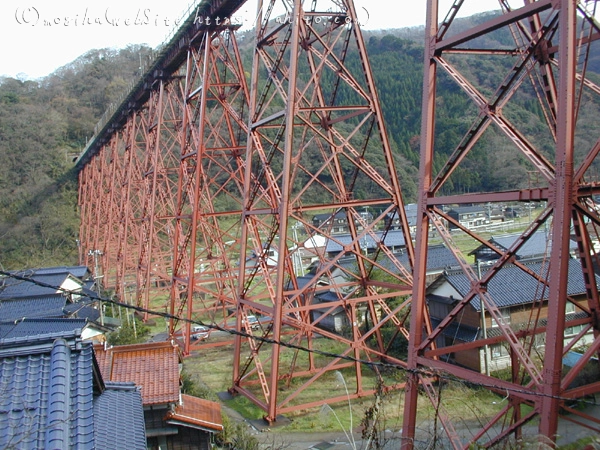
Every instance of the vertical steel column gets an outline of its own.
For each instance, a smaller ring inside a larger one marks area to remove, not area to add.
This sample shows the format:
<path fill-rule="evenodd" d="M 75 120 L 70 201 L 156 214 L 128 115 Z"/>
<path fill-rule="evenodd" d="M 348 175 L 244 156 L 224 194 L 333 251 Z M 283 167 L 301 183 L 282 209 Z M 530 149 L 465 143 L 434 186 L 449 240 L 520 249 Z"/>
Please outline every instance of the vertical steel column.
<path fill-rule="evenodd" d="M 423 81 L 420 155 L 418 212 L 416 224 L 415 247 L 415 263 L 414 268 L 410 326 L 411 333 L 409 340 L 407 364 L 408 369 L 402 432 L 402 449 L 412 449 L 414 445 L 420 377 L 417 371 L 420 367 L 418 360 L 419 354 L 419 347 L 423 340 L 424 329 L 427 325 L 426 277 L 427 269 L 427 252 L 429 240 L 429 231 L 430 223 L 428 213 L 428 200 L 433 174 L 434 142 L 435 124 L 437 64 L 435 58 L 436 37 L 438 33 L 438 0 L 428 0 L 427 5 L 427 15 L 425 29 L 424 68 Z"/>
<path fill-rule="evenodd" d="M 558 427 L 559 408 L 561 403 L 560 397 L 563 391 L 561 387 L 565 321 L 565 311 L 567 300 L 568 270 L 570 255 L 569 251 L 571 220 L 575 189 L 574 184 L 574 139 L 576 124 L 575 94 L 576 90 L 576 31 L 577 27 L 576 4 L 573 0 L 562 0 L 560 4 L 559 21 L 559 71 L 556 155 L 556 166 L 554 182 L 551 186 L 554 210 L 554 218 L 552 226 L 553 242 L 550 259 L 548 314 L 542 391 L 544 395 L 539 402 L 540 424 L 540 433 L 555 441 Z"/>

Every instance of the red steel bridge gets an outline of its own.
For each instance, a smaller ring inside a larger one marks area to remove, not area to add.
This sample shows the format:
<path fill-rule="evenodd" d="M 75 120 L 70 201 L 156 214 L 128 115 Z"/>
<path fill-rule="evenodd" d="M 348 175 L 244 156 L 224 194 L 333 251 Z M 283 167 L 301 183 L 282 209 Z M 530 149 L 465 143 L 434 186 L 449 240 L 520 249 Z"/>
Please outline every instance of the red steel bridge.
<path fill-rule="evenodd" d="M 600 318 L 597 280 L 594 271 L 600 219 L 594 198 L 600 191 L 596 177 L 600 139 L 583 119 L 600 112 L 600 88 L 598 74 L 588 74 L 590 65 L 599 58 L 596 1 L 552 0 L 499 1 L 497 12 L 469 28 L 454 26 L 464 1 L 455 0 L 446 12 L 435 0 L 427 1 L 418 201 L 415 230 L 409 228 L 397 166 L 402 161 L 392 152 L 353 0 L 260 0 L 251 52 L 240 52 L 235 24 L 215 19 L 232 17 L 244 0 L 205 0 L 195 6 L 186 20 L 116 107 L 107 112 L 78 160 L 81 263 L 101 269 L 103 285 L 121 299 L 146 310 L 170 313 L 169 332 L 187 354 L 209 345 L 229 345 L 233 350 L 231 392 L 244 395 L 265 411 L 265 420 L 275 423 L 282 414 L 370 395 L 382 389 L 404 389 L 403 447 L 413 448 L 418 437 L 420 397 L 431 403 L 446 446 L 456 448 L 503 445 L 526 437 L 525 428 L 555 441 L 560 417 L 599 432 L 600 421 L 572 406 L 599 392 Z M 457 194 L 453 187 L 469 167 L 474 148 L 493 135 L 506 158 L 525 160 L 530 176 L 512 191 Z M 446 205 L 499 204 L 508 202 L 539 203 L 529 224 L 505 250 L 448 214 Z M 469 283 L 466 295 L 453 304 L 444 319 L 433 321 L 427 299 L 427 261 L 432 242 L 443 242 Z M 449 380 L 480 385 L 502 397 L 497 413 L 465 431 L 461 419 L 447 415 L 443 387 Z M 509 264 L 537 282 L 540 296 L 520 312 L 528 318 L 517 326 L 508 322 L 489 286 Z M 437 93 L 449 83 L 458 86 L 474 107 L 460 117 L 469 124 L 451 152 L 436 142 Z M 503 377 L 451 363 L 454 355 L 475 349 L 487 355 L 489 347 L 501 344 L 511 359 Z M 463 313 L 475 301 L 497 330 L 465 342 L 439 342 L 457 330 Z M 540 274 L 516 258 L 519 251 L 538 230 L 545 230 L 551 245 Z M 542 143 L 531 139 L 531 130 L 514 113 L 514 104 L 524 98 L 535 102 L 548 131 Z M 233 339 L 217 343 L 190 340 L 192 322 L 235 330 Z M 482 274 L 465 254 L 465 241 L 498 255 Z M 497 62 L 495 90 L 480 82 L 477 73 L 480 55 Z M 585 335 L 589 344 L 572 368 L 563 368 L 563 356 L 580 344 Z M 585 283 L 585 299 L 574 299 L 566 290 L 571 275 Z M 568 274 L 572 238 L 581 269 L 577 274 Z M 511 38 L 500 46 L 486 36 L 507 29 Z M 402 259 L 385 242 L 393 237 L 403 245 Z M 328 244 L 328 253 L 307 244 L 318 237 Z M 582 329 L 573 339 L 564 339 L 566 327 Z M 581 382 L 577 376 L 592 365 L 593 376 Z M 302 261 L 308 256 L 313 262 L 309 273 Z M 260 317 L 258 325 L 249 323 L 248 316 Z M 334 326 L 341 316 L 344 329 Z M 316 224 L 315 216 L 329 218 Z M 400 358 L 397 348 L 408 349 Z"/>

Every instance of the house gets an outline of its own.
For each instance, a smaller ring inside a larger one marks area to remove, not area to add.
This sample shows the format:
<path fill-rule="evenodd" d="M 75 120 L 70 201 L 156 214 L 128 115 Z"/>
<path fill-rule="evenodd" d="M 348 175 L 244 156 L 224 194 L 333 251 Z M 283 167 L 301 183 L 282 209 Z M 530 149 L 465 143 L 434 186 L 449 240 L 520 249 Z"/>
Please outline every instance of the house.
<path fill-rule="evenodd" d="M 417 219 L 417 204 L 406 204 L 404 208 L 408 224 L 411 236 L 415 236 L 414 235 L 416 231 Z M 401 223 L 399 214 L 395 211 L 391 214 L 387 214 L 384 219 L 385 224 L 385 228 L 391 230 L 401 230 Z"/>
<path fill-rule="evenodd" d="M 490 222 L 488 212 L 484 205 L 475 205 L 471 206 L 460 206 L 447 211 L 448 216 L 459 222 L 463 226 L 469 229 L 491 223 Z M 456 229 L 455 225 L 451 223 L 450 225 L 450 229 Z"/>
<path fill-rule="evenodd" d="M 246 270 L 256 267 L 260 264 L 261 260 L 265 263 L 267 267 L 276 267 L 278 262 L 279 256 L 278 250 L 273 246 L 265 245 L 263 251 L 253 250 L 250 256 L 246 260 Z"/>
<path fill-rule="evenodd" d="M 68 329 L 78 329 L 82 340 L 96 342 L 105 342 L 105 333 L 110 330 L 86 319 L 60 318 L 27 318 L 17 320 L 0 322 L 0 339 L 41 334 L 47 334 L 57 330 Z"/>
<path fill-rule="evenodd" d="M 43 268 L 33 269 L 29 271 L 38 276 L 49 275 L 63 274 L 68 273 L 77 278 L 83 281 L 91 280 L 93 276 L 91 272 L 87 266 L 55 266 Z"/>
<path fill-rule="evenodd" d="M 539 327 L 545 325 L 547 314 L 547 306 L 548 292 L 538 280 L 514 265 L 507 265 L 500 269 L 487 284 L 487 292 L 502 316 L 503 322 L 516 331 L 526 328 L 531 317 L 532 308 L 535 304 Z M 498 324 L 492 317 L 487 309 L 482 307 L 480 298 L 476 296 L 439 335 L 436 341 L 438 348 L 466 342 L 472 342 L 485 336 L 493 337 L 502 335 Z M 427 299 L 430 317 L 434 328 L 442 321 L 471 289 L 471 282 L 462 270 L 448 270 L 427 288 Z M 584 328 L 581 320 L 588 316 L 577 305 L 585 300 L 586 290 L 580 260 L 570 258 L 567 292 L 571 301 L 567 302 L 565 340 L 575 337 Z M 445 356 L 451 362 L 481 372 L 485 370 L 486 358 L 483 347 L 449 354 Z M 490 370 L 502 369 L 510 364 L 510 355 L 506 344 L 500 343 L 488 346 L 489 355 L 487 360 Z M 540 260 L 526 262 L 527 268 L 545 279 L 549 265 Z M 535 345 L 541 349 L 544 345 L 544 334 L 538 334 L 535 338 Z M 485 275 L 486 266 L 481 274 Z"/>
<path fill-rule="evenodd" d="M 312 219 L 312 223 L 315 228 L 326 231 L 324 234 L 329 234 L 348 233 L 350 230 L 348 224 L 348 213 L 342 209 L 338 209 L 335 213 L 323 213 L 314 215 Z M 370 224 L 373 220 L 373 214 L 367 210 L 359 212 L 360 220 L 355 220 L 356 229 L 360 231 L 364 229 L 363 224 Z"/>
<path fill-rule="evenodd" d="M 15 277 L 8 276 L 0 279 L 0 299 L 11 298 L 41 296 L 51 294 L 73 293 L 71 295 L 75 298 L 79 297 L 85 282 L 68 272 L 50 273 L 43 272 L 38 274 L 36 269 L 18 272 L 14 272 Z M 30 279 L 31 281 L 24 280 L 23 278 Z"/>
<path fill-rule="evenodd" d="M 515 255 L 517 260 L 541 258 L 548 256 L 551 249 L 552 242 L 548 239 L 548 235 L 545 230 L 539 230 L 532 234 L 529 238 L 518 250 Z M 521 237 L 521 233 L 513 233 L 504 235 L 492 236 L 488 242 L 504 254 Z M 491 249 L 485 245 L 481 245 L 468 254 L 474 257 L 475 262 L 487 262 L 499 259 L 500 254 Z M 577 250 L 577 245 L 575 241 L 570 241 L 570 252 L 574 255 Z"/>
<path fill-rule="evenodd" d="M 212 436 L 223 429 L 220 404 L 184 395 L 180 392 L 181 383 L 180 374 L 181 355 L 179 347 L 170 341 L 110 347 L 99 345 L 94 347 L 101 373 L 106 380 L 122 382 L 131 381 L 140 387 L 146 426 L 147 445 L 149 449 L 170 448 L 209 449 Z"/>
<path fill-rule="evenodd" d="M 329 270 L 321 274 L 318 280 L 314 281 L 316 274 L 321 272 L 323 266 L 320 262 L 313 264 L 307 274 L 296 278 L 297 289 L 305 289 L 307 285 L 313 283 L 314 288 L 309 291 L 310 298 L 302 298 L 303 303 L 310 302 L 315 308 L 311 309 L 311 320 L 320 327 L 339 334 L 348 328 L 350 322 L 347 311 L 342 306 L 331 306 L 332 302 L 337 302 L 343 299 L 349 292 L 344 287 L 347 283 L 350 274 L 356 270 L 356 258 L 351 257 L 341 259 Z M 427 283 L 429 284 L 448 268 L 457 266 L 456 259 L 450 250 L 440 243 L 439 245 L 429 246 L 427 266 Z M 407 252 L 393 254 L 393 261 L 386 254 L 380 254 L 377 259 L 378 264 L 392 272 L 397 271 L 399 265 L 403 266 L 406 270 L 411 271 Z M 358 322 L 362 323 L 367 319 L 367 309 L 358 311 Z M 287 289 L 292 289 L 291 285 L 287 285 Z"/>
<path fill-rule="evenodd" d="M 42 324 L 42 320 L 59 319 L 65 320 L 72 319 L 82 319 L 85 323 L 82 338 L 100 341 L 104 341 L 106 333 L 112 331 L 116 326 L 111 325 L 101 317 L 100 305 L 97 300 L 81 299 L 75 302 L 62 293 L 53 293 L 44 295 L 28 297 L 6 298 L 0 299 L 0 323 L 16 324 L 25 322 Z"/>
<path fill-rule="evenodd" d="M 406 243 L 404 233 L 400 230 L 390 230 L 386 232 L 382 231 L 378 231 L 372 234 L 366 234 L 359 242 L 360 249 L 368 254 L 372 254 L 376 252 L 382 244 L 384 246 L 393 253 L 400 253 L 406 249 Z M 344 248 L 352 243 L 352 236 L 349 234 L 340 234 L 327 240 L 325 251 L 327 257 L 332 258 L 344 250 Z"/>
<path fill-rule="evenodd" d="M 428 247 L 426 281 L 428 285 L 440 276 L 445 270 L 458 266 L 457 260 L 451 251 L 444 244 L 436 244 Z M 353 256 L 339 260 L 337 266 L 322 276 L 318 283 L 323 286 L 328 285 L 335 286 L 344 284 L 346 281 L 346 274 L 355 270 L 356 260 Z M 402 252 L 393 254 L 393 262 L 387 255 L 383 254 L 378 255 L 377 263 L 383 267 L 393 272 L 398 270 L 398 265 L 402 266 L 409 272 L 412 270 L 407 252 L 403 251 Z M 310 266 L 305 278 L 310 280 L 321 269 L 322 265 L 318 260 Z M 298 277 L 298 283 L 300 284 L 301 277 Z"/>
<path fill-rule="evenodd" d="M 0 410 L 0 448 L 38 449 L 43 448 L 106 450 L 125 448 L 132 450 L 146 449 L 146 440 L 141 395 L 140 391 L 132 383 L 128 384 L 104 382 L 95 359 L 92 343 L 82 340 L 79 331 L 80 321 L 63 321 L 55 327 L 49 324 L 41 334 L 37 331 L 31 334 L 22 333 L 15 335 L 6 334 L 0 340 L 0 381 L 1 385 Z"/>
<path fill-rule="evenodd" d="M 303 274 L 308 266 L 324 257 L 327 239 L 323 236 L 318 234 L 309 237 L 297 249 L 289 249 L 292 251 L 298 251 L 299 263 L 302 270 L 298 270 L 297 273 Z"/>

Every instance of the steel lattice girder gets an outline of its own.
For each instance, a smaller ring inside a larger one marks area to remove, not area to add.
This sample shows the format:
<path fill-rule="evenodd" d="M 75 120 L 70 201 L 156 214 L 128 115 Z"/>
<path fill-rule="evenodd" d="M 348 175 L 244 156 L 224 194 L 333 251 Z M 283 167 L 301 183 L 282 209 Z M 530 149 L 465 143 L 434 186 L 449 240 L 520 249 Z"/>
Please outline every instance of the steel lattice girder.
<path fill-rule="evenodd" d="M 244 160 L 247 132 L 248 89 L 233 29 L 224 28 L 219 30 L 205 30 L 188 52 L 185 79 L 185 106 L 181 130 L 183 149 L 179 165 L 172 289 L 171 296 L 171 312 L 175 316 L 218 325 L 224 328 L 230 326 L 236 309 L 235 298 L 238 268 L 232 254 L 239 254 L 241 206 L 243 195 Z M 190 352 L 190 323 L 186 322 L 184 334 L 184 353 Z M 172 332 L 176 324 L 172 323 Z"/>
<path fill-rule="evenodd" d="M 564 401 L 580 398 L 600 390 L 597 382 L 571 389 L 571 382 L 600 347 L 598 289 L 593 269 L 596 256 L 587 222 L 596 228 L 600 222 L 590 197 L 600 191 L 600 184 L 587 180 L 597 164 L 598 137 L 583 136 L 576 120 L 584 102 L 597 108 L 600 103 L 598 87 L 586 77 L 587 57 L 598 35 L 598 26 L 593 16 L 596 1 L 580 5 L 575 0 L 527 2 L 522 8 L 512 9 L 507 1 L 501 1 L 502 13 L 475 27 L 446 37 L 464 1 L 455 1 L 442 22 L 438 20 L 438 0 L 429 0 L 428 5 L 421 141 L 420 197 L 419 201 L 408 368 L 412 370 L 407 385 L 403 433 L 403 448 L 413 448 L 417 423 L 417 401 L 419 385 L 423 388 L 436 408 L 450 444 L 455 448 L 466 448 L 473 443 L 489 446 L 510 438 L 519 439 L 524 436 L 522 425 L 539 416 L 539 434 L 555 441 L 560 411 L 574 412 Z M 442 196 L 451 182 L 459 180 L 461 169 L 485 134 L 491 130 L 504 138 L 515 154 L 521 154 L 532 166 L 526 189 L 465 195 Z M 509 201 L 544 201 L 546 206 L 504 252 L 444 212 L 442 205 L 490 204 Z M 502 409 L 464 442 L 444 410 L 444 397 L 427 378 L 434 373 L 444 379 L 458 379 L 486 386 L 508 400 Z M 427 305 L 425 279 L 428 243 L 432 227 L 455 254 L 459 266 L 472 288 L 434 328 Z M 449 155 L 436 144 L 436 91 L 440 77 L 438 68 L 451 78 L 475 105 L 472 124 Z M 499 304 L 487 288 L 508 264 L 515 265 L 538 282 L 542 295 L 530 305 L 529 320 L 518 329 L 503 318 Z M 506 381 L 442 361 L 452 354 L 473 349 L 487 350 L 487 345 L 503 345 L 510 353 L 511 381 Z M 482 302 L 500 332 L 498 336 L 477 339 L 473 343 L 438 346 L 439 337 L 460 326 L 460 315 L 473 300 Z M 528 140 L 523 124 L 510 120 L 512 102 L 524 92 L 538 98 L 554 154 Z M 517 253 L 533 234 L 548 227 L 551 246 L 545 274 L 534 273 L 516 259 Z M 481 54 L 496 56 L 498 75 L 506 74 L 495 92 L 485 89 L 464 70 L 466 58 L 475 59 Z M 498 254 L 498 259 L 481 275 L 470 265 L 457 244 L 457 232 Z M 593 331 L 594 338 L 582 358 L 566 375 L 562 374 L 562 356 L 583 338 L 585 331 Z M 503 28 L 509 30 L 514 40 L 514 48 L 488 48 L 479 38 Z M 586 301 L 578 303 L 567 295 L 567 282 L 572 275 L 584 281 Z M 572 232 L 576 237 L 582 271 L 578 274 L 569 274 L 569 240 Z M 584 325 L 584 330 L 572 339 L 564 339 L 565 326 Z M 566 304 L 572 304 L 584 318 L 567 321 Z M 536 357 L 535 339 L 545 336 L 545 351 L 541 358 Z M 438 173 L 433 172 L 433 159 L 445 162 Z M 522 414 L 521 405 L 532 405 L 532 413 Z M 591 421 L 597 431 L 600 427 L 597 420 L 578 413 Z M 541 310 L 547 311 L 547 318 L 540 320 Z"/>
<path fill-rule="evenodd" d="M 396 214 L 401 220 L 401 233 L 412 263 L 413 251 L 393 156 L 387 138 L 364 42 L 352 1 L 314 1 L 306 10 L 301 1 L 260 3 L 251 85 L 249 138 L 244 193 L 238 302 L 238 330 L 253 334 L 246 316 L 256 313 L 273 319 L 259 330 L 262 337 L 284 343 L 278 346 L 236 336 L 234 363 L 234 392 L 242 393 L 266 411 L 266 419 L 273 422 L 279 414 L 372 393 L 376 383 L 369 385 L 363 379 L 362 360 L 403 362 L 387 354 L 395 339 L 406 339 L 404 323 L 408 309 L 407 301 L 401 301 L 411 290 L 410 268 L 406 269 L 383 243 L 389 231 L 385 222 L 386 216 Z M 309 236 L 322 235 L 330 245 L 337 245 L 339 250 L 334 258 L 326 258 L 321 254 L 311 273 L 300 276 L 297 256 L 302 243 L 296 233 L 301 226 Z M 330 398 L 311 398 L 311 387 L 335 380 L 334 373 L 351 377 L 355 390 L 345 395 L 333 388 Z M 341 356 L 324 359 L 286 348 L 285 343 L 312 349 L 334 347 Z M 324 324 L 336 315 L 341 314 L 350 325 L 347 334 L 329 329 Z M 316 227 L 310 219 L 318 213 L 332 216 L 328 227 Z M 348 225 L 348 237 L 337 235 L 333 222 L 341 216 Z M 285 9 L 284 16 L 274 17 L 275 3 Z M 349 50 L 356 52 L 359 60 L 349 61 Z M 373 212 L 374 219 L 366 219 L 364 213 Z M 375 272 L 384 278 L 376 282 Z M 284 367 L 282 360 L 292 361 Z M 375 241 L 375 247 L 365 245 Z"/>

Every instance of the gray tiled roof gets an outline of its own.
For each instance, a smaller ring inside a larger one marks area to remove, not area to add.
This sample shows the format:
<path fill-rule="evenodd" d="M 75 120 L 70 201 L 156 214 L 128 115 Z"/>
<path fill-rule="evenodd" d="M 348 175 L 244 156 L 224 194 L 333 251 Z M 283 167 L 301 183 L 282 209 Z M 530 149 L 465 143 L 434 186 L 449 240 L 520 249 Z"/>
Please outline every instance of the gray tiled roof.
<path fill-rule="evenodd" d="M 131 450 L 146 449 L 145 428 L 141 395 L 140 391 L 131 384 L 103 383 L 94 355 L 92 344 L 80 340 L 80 331 L 71 330 L 40 336 L 12 337 L 0 340 L 0 428 L 0 448 L 37 449 L 88 449 L 109 450 L 120 448 Z M 64 322 L 83 323 L 77 320 L 64 320 Z"/>
<path fill-rule="evenodd" d="M 2 280 L 4 283 L 4 287 L 0 289 L 0 298 L 9 298 L 26 297 L 47 295 L 57 293 L 59 289 L 42 286 L 36 283 L 12 278 L 6 278 Z M 63 274 L 37 275 L 32 275 L 31 278 L 46 285 L 56 287 L 60 287 L 67 278 L 70 275 L 65 273 Z"/>
<path fill-rule="evenodd" d="M 85 319 L 92 321 L 97 321 L 100 317 L 100 310 L 93 307 L 95 303 L 94 301 L 85 300 L 81 300 L 74 303 L 69 303 L 63 308 L 64 313 L 70 317 Z"/>
<path fill-rule="evenodd" d="M 542 231 L 534 232 L 516 253 L 519 258 L 524 258 L 548 254 L 551 249 L 551 243 L 546 232 Z M 490 240 L 494 245 L 504 251 L 510 248 L 521 234 L 511 234 L 509 235 L 492 236 Z M 570 246 L 571 250 L 576 249 L 576 244 L 574 241 L 570 241 Z"/>
<path fill-rule="evenodd" d="M 61 294 L 50 294 L 37 297 L 25 297 L 10 299 L 0 299 L 0 322 L 12 321 L 24 318 L 44 317 L 48 318 L 53 317 L 62 317 L 64 314 L 63 310 L 67 301 L 66 297 Z"/>
<path fill-rule="evenodd" d="M 453 212 L 460 214 L 473 213 L 477 213 L 486 212 L 486 208 L 484 206 L 480 205 L 473 205 L 471 206 L 462 206 L 456 207 L 448 211 L 449 214 Z"/>
<path fill-rule="evenodd" d="M 111 450 L 119 448 L 132 450 L 139 449 L 146 449 L 146 441 L 145 426 L 141 392 L 133 383 L 126 383 L 106 382 L 106 390 L 94 400 L 94 422 L 96 450 Z"/>
<path fill-rule="evenodd" d="M 427 272 L 433 272 L 456 266 L 458 265 L 457 261 L 452 252 L 442 244 L 432 245 L 428 247 L 427 256 Z M 410 270 L 407 252 L 400 255 L 396 255 L 401 264 L 408 270 Z"/>
<path fill-rule="evenodd" d="M 397 246 L 405 246 L 406 242 L 402 230 L 390 230 L 386 233 L 379 231 L 373 234 L 376 236 L 367 235 L 359 241 L 361 246 L 365 245 L 369 249 L 377 248 L 379 242 L 383 242 L 384 245 L 388 247 Z M 353 241 L 349 234 L 341 234 L 327 240 L 326 249 L 326 253 L 333 253 L 342 251 L 344 246 L 349 244 Z"/>
<path fill-rule="evenodd" d="M 76 319 L 57 318 L 53 319 L 27 319 L 9 323 L 0 323 L 0 342 L 6 339 L 31 337 L 40 336 L 52 336 L 68 334 L 80 334 L 88 322 L 84 319 Z"/>
<path fill-rule="evenodd" d="M 91 273 L 87 266 L 57 266 L 53 267 L 41 268 L 31 270 L 36 275 L 45 275 L 64 274 L 68 273 L 82 280 L 87 277 Z"/>
<path fill-rule="evenodd" d="M 25 349 L 19 346 L 3 347 L 0 353 L 0 381 L 2 388 L 0 399 L 0 448 L 12 447 L 22 449 L 63 448 L 94 449 L 93 397 L 94 385 L 93 354 L 92 346 L 84 343 L 57 339 L 49 342 L 45 345 L 31 346 Z"/>
<path fill-rule="evenodd" d="M 531 303 L 535 300 L 548 299 L 548 289 L 543 289 L 543 285 L 515 265 L 507 265 L 500 270 L 490 281 L 487 286 L 487 290 L 497 306 L 501 308 Z M 576 259 L 569 259 L 569 272 L 567 290 L 568 295 L 580 294 L 585 292 L 585 287 L 580 260 Z M 446 274 L 447 281 L 463 296 L 469 292 L 471 287 L 470 281 L 462 271 Z M 548 268 L 548 262 L 539 261 L 527 263 L 528 268 L 540 275 L 545 280 Z M 475 297 L 470 303 L 476 310 L 480 311 L 480 297 Z M 486 269 L 484 267 L 483 276 Z"/>

